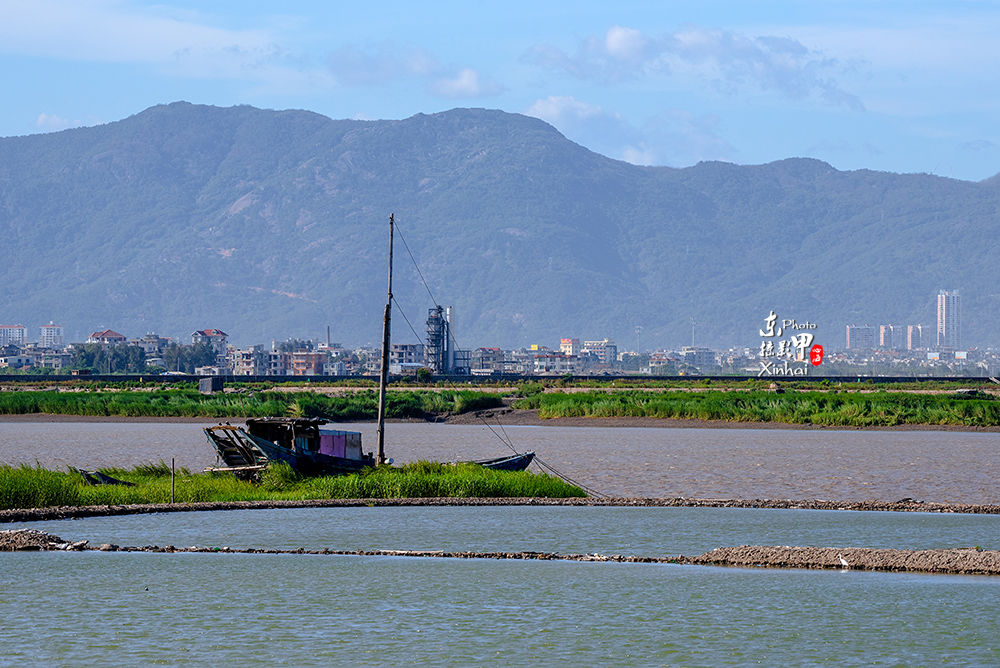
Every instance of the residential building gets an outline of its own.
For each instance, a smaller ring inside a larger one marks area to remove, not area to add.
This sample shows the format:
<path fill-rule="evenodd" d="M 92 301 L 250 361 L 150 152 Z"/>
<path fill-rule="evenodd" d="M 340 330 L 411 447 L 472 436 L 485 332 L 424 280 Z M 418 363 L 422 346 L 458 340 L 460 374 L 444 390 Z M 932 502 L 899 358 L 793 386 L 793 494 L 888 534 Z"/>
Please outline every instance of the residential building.
<path fill-rule="evenodd" d="M 422 364 L 424 360 L 424 348 L 423 344 L 390 344 L 389 357 L 389 364 Z"/>
<path fill-rule="evenodd" d="M 921 323 L 916 325 L 911 325 L 907 327 L 907 350 L 916 350 L 926 347 L 922 339 L 922 327 Z"/>
<path fill-rule="evenodd" d="M 32 357 L 27 355 L 7 355 L 5 356 L 0 356 L 0 368 L 24 368 L 32 366 Z"/>
<path fill-rule="evenodd" d="M 150 333 L 141 338 L 131 339 L 128 341 L 129 345 L 142 348 L 148 357 L 155 357 L 160 355 L 165 347 L 171 343 L 171 339 L 158 336 L 154 333 Z"/>
<path fill-rule="evenodd" d="M 560 353 L 568 355 L 579 355 L 581 351 L 581 346 L 580 339 L 572 338 L 562 338 L 560 341 L 560 347 L 559 349 Z"/>
<path fill-rule="evenodd" d="M 952 291 L 940 290 L 937 301 L 937 315 L 936 346 L 944 348 L 959 349 L 961 345 L 961 299 L 958 291 Z"/>
<path fill-rule="evenodd" d="M 554 353 L 552 354 L 545 354 L 535 355 L 533 361 L 533 372 L 536 374 L 550 374 L 557 375 L 572 374 L 576 372 L 577 356 Z"/>
<path fill-rule="evenodd" d="M 876 349 L 876 331 L 874 327 L 867 325 L 860 326 L 854 325 L 847 325 L 846 334 L 846 348 L 851 350 Z"/>
<path fill-rule="evenodd" d="M 109 329 L 92 333 L 85 342 L 92 344 L 96 343 L 104 345 L 115 345 L 121 343 L 126 343 L 128 339 L 125 336 Z"/>
<path fill-rule="evenodd" d="M 275 376 L 280 376 L 291 375 L 292 367 L 292 353 L 274 350 L 270 350 L 267 355 L 267 360 L 266 375 Z"/>
<path fill-rule="evenodd" d="M 0 325 L 0 346 L 11 345 L 24 346 L 26 342 L 26 328 L 22 325 Z"/>
<path fill-rule="evenodd" d="M 48 325 L 43 325 L 40 327 L 39 348 L 56 349 L 63 347 L 63 332 L 62 327 L 54 324 L 51 320 Z"/>
<path fill-rule="evenodd" d="M 327 361 L 327 357 L 326 353 L 306 351 L 297 351 L 292 354 L 292 375 L 299 376 L 315 376 L 323 375 L 324 365 Z"/>
<path fill-rule="evenodd" d="M 227 365 L 232 375 L 237 376 L 248 376 L 267 375 L 268 365 L 268 355 L 263 344 L 256 344 L 242 348 L 231 347 L 227 348 Z"/>
<path fill-rule="evenodd" d="M 323 366 L 323 375 L 330 376 L 344 376 L 348 375 L 346 365 L 344 362 L 336 361 L 328 361 Z"/>
<path fill-rule="evenodd" d="M 227 341 L 228 335 L 223 331 L 216 329 L 197 330 L 192 335 L 192 343 L 197 344 L 201 343 L 211 345 L 218 355 L 225 355 L 227 347 Z"/>
<path fill-rule="evenodd" d="M 604 364 L 613 365 L 617 360 L 617 346 L 613 340 L 609 339 L 605 339 L 598 341 L 584 341 L 581 352 L 588 352 L 594 354 L 600 362 Z"/>
<path fill-rule="evenodd" d="M 472 351 L 471 362 L 471 368 L 473 372 L 503 372 L 505 367 L 505 358 L 504 351 L 498 347 L 482 347 Z"/>
<path fill-rule="evenodd" d="M 881 325 L 879 328 L 879 347 L 888 350 L 898 350 L 905 349 L 906 338 L 906 329 L 899 325 L 890 325 Z"/>
<path fill-rule="evenodd" d="M 25 349 L 23 354 L 31 357 L 32 361 L 31 366 L 42 368 L 47 368 L 60 369 L 70 364 L 72 360 L 72 354 L 63 351 L 49 348 L 34 347 L 30 347 Z"/>
<path fill-rule="evenodd" d="M 685 364 L 696 368 L 703 373 L 715 370 L 717 363 L 715 352 L 707 348 L 701 347 L 683 346 L 680 351 Z"/>
<path fill-rule="evenodd" d="M 678 365 L 681 361 L 676 355 L 664 350 L 657 350 L 651 354 L 647 365 L 641 369 L 641 373 L 656 375 L 671 375 L 676 374 Z"/>

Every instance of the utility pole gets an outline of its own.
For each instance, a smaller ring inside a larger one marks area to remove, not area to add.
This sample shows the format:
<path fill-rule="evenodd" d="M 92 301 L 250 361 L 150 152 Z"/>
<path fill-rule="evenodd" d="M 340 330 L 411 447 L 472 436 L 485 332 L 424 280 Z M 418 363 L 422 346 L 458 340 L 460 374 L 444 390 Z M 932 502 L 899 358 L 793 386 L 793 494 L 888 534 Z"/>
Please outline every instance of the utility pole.
<path fill-rule="evenodd" d="M 392 267 L 393 243 L 394 215 L 390 213 L 389 224 L 389 249 L 387 301 L 384 313 L 383 334 L 380 379 L 378 409 L 377 448 L 376 465 L 380 466 L 385 463 L 384 440 L 385 396 L 386 392 L 390 338 L 391 303 L 393 298 L 392 291 Z"/>

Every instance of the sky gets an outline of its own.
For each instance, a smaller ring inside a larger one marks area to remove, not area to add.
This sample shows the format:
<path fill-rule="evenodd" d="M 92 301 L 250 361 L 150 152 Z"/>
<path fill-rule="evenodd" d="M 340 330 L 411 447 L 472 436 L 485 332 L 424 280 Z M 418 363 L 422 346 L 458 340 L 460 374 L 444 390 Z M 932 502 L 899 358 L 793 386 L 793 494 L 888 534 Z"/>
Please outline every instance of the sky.
<path fill-rule="evenodd" d="M 926 173 L 976 182 L 1000 172 L 1000 89 L 996 67 L 1000 57 L 1000 1 L 804 0 L 601 1 L 581 0 L 395 2 L 190 0 L 154 4 L 138 0 L 0 0 L 0 137 L 50 132 L 120 120 L 154 105 L 180 101 L 221 106 L 244 104 L 271 109 L 305 109 L 338 119 L 398 119 L 460 107 L 483 107 L 530 115 L 550 123 L 571 140 L 604 155 L 636 164 L 686 167 L 708 159 L 757 165 L 790 157 L 816 157 L 839 169 Z"/>

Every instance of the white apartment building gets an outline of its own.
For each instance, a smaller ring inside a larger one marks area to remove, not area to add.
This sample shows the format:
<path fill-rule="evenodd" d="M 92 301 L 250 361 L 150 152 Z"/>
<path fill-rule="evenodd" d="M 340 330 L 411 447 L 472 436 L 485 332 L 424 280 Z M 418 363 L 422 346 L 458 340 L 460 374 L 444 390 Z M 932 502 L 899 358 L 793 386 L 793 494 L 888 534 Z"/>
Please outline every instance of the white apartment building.
<path fill-rule="evenodd" d="M 11 345 L 24 346 L 26 342 L 26 328 L 22 325 L 0 325 L 0 346 Z"/>
<path fill-rule="evenodd" d="M 48 325 L 42 325 L 40 328 L 39 347 L 44 348 L 56 349 L 63 347 L 63 331 L 62 327 L 54 324 L 51 320 Z"/>

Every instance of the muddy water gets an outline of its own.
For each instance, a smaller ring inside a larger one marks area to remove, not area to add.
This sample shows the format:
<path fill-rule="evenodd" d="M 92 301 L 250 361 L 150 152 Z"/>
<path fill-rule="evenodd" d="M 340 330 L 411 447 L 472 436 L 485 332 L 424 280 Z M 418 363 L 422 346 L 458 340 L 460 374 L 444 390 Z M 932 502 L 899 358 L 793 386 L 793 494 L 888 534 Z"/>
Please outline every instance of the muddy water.
<path fill-rule="evenodd" d="M 870 499 L 896 500 L 908 497 L 918 500 L 954 503 L 1000 503 L 1000 433 L 917 431 L 913 432 L 815 431 L 748 429 L 690 429 L 517 426 L 503 429 L 519 450 L 534 450 L 542 460 L 589 487 L 614 496 L 825 499 L 846 501 Z M 54 468 L 74 467 L 131 466 L 145 462 L 176 459 L 178 465 L 195 471 L 215 463 L 214 453 L 201 429 L 213 423 L 0 422 L 0 463 L 35 463 Z M 499 456 L 510 450 L 485 426 L 412 423 L 387 424 L 387 454 L 399 463 L 421 459 L 451 461 Z M 375 424 L 342 426 L 362 432 L 367 449 L 375 444 Z"/>

